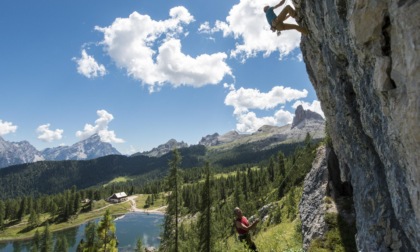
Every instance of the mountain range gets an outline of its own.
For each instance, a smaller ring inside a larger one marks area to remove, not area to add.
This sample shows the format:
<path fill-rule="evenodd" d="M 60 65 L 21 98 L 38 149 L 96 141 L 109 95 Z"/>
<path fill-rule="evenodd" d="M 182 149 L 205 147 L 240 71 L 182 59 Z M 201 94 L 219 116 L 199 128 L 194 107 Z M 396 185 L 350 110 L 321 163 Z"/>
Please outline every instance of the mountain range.
<path fill-rule="evenodd" d="M 215 133 L 204 137 L 199 141 L 198 145 L 203 145 L 211 151 L 219 152 L 231 149 L 243 145 L 252 145 L 252 149 L 266 150 L 282 144 L 294 143 L 303 141 L 308 132 L 313 139 L 319 139 L 324 137 L 325 122 L 321 115 L 309 110 L 304 110 L 302 106 L 298 106 L 295 112 L 295 116 L 292 123 L 281 127 L 264 125 L 252 134 L 241 134 L 236 131 L 230 131 L 222 135 Z M 20 164 L 42 161 L 85 160 L 93 159 L 109 155 L 122 155 L 112 145 L 101 141 L 99 135 L 95 134 L 90 137 L 71 146 L 60 146 L 39 151 L 27 141 L 17 142 L 9 142 L 0 137 L 0 168 Z M 179 149 L 190 147 L 186 142 L 178 142 L 174 139 L 170 139 L 167 143 L 160 145 L 152 150 L 133 154 L 132 156 L 160 157 L 168 153 L 175 148 Z"/>
<path fill-rule="evenodd" d="M 27 141 L 15 142 L 9 142 L 0 137 L 0 168 L 2 168 L 13 165 L 28 163 L 47 160 L 50 161 L 75 160 L 86 160 L 114 154 L 120 155 L 120 153 L 109 143 L 102 142 L 99 135 L 95 134 L 86 139 L 69 146 L 60 146 L 39 151 Z"/>
<path fill-rule="evenodd" d="M 312 139 L 322 139 L 325 135 L 325 120 L 319 114 L 309 110 L 304 110 L 302 106 L 298 106 L 295 112 L 295 116 L 292 123 L 279 127 L 266 125 L 261 127 L 255 132 L 251 134 L 240 134 L 235 131 L 226 132 L 228 133 L 221 135 L 217 133 L 203 137 L 200 141 L 199 144 L 206 146 L 213 150 L 224 150 L 245 144 L 252 144 L 257 146 L 261 149 L 268 149 L 276 146 L 277 145 L 298 142 L 304 141 L 306 137 L 307 133 L 309 133 Z"/>

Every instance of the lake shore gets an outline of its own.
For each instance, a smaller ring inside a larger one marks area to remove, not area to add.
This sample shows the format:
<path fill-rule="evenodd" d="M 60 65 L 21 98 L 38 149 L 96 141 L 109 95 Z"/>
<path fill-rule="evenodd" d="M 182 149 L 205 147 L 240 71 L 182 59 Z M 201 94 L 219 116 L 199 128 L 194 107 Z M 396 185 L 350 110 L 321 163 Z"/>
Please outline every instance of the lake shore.
<path fill-rule="evenodd" d="M 50 227 L 51 232 L 57 232 L 76 227 L 95 219 L 100 218 L 104 215 L 106 209 L 110 209 L 112 216 L 118 216 L 126 214 L 132 212 L 144 213 L 149 214 L 159 214 L 164 215 L 167 206 L 164 206 L 152 208 L 137 208 L 135 199 L 140 195 L 134 195 L 128 197 L 126 201 L 119 203 L 110 203 L 105 206 L 86 213 L 79 214 L 77 218 L 70 221 L 56 224 L 51 224 Z M 33 232 L 29 232 L 25 234 L 21 234 L 16 236 L 10 235 L 12 236 L 3 236 L 7 230 L 5 231 L 0 231 L 0 243 L 6 243 L 16 241 L 32 240 L 33 236 L 36 229 L 41 233 L 43 232 L 44 226 L 41 226 L 33 230 Z M 25 225 L 20 223 L 16 225 L 8 228 L 12 229 L 14 228 L 19 229 Z M 21 231 L 17 230 L 14 234 L 15 235 Z"/>

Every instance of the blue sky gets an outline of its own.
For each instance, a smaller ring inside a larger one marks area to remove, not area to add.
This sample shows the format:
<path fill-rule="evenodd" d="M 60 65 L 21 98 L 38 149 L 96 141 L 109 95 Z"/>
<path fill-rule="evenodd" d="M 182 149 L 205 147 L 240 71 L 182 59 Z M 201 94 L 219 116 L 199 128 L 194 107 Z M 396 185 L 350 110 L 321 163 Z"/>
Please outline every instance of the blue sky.
<path fill-rule="evenodd" d="M 75 0 L 67 1 L 41 0 L 37 1 L 1 0 L 0 5 L 0 26 L 2 33 L 0 37 L 0 137 L 13 142 L 27 140 L 39 150 L 60 145 L 71 145 L 95 133 L 125 154 L 149 150 L 173 138 L 195 145 L 203 136 L 217 132 L 222 134 L 234 129 L 241 133 L 251 133 L 266 124 L 281 126 L 291 122 L 296 106 L 301 103 L 305 108 L 322 113 L 315 93 L 308 78 L 299 47 L 300 35 L 297 31 L 287 31 L 278 36 L 270 31 L 262 9 L 264 5 L 275 5 L 277 1 L 265 0 L 211 1 L 115 0 L 87 1 Z"/>

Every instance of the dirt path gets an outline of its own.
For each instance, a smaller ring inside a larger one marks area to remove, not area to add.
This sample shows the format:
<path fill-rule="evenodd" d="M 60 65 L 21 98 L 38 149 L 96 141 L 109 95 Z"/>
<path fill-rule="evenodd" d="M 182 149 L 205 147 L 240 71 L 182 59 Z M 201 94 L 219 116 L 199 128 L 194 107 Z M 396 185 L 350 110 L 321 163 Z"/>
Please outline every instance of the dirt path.
<path fill-rule="evenodd" d="M 151 213 L 155 213 L 164 214 L 166 209 L 166 206 L 163 206 L 155 209 L 151 209 L 137 208 L 135 199 L 139 196 L 133 195 L 135 196 L 129 196 L 128 199 L 130 201 L 131 205 L 131 212 L 138 212 Z"/>

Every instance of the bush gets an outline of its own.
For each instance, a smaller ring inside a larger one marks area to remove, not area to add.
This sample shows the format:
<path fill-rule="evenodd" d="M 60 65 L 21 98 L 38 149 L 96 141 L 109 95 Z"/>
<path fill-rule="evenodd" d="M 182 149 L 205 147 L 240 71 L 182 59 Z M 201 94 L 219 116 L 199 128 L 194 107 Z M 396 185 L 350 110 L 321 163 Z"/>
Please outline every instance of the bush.
<path fill-rule="evenodd" d="M 313 240 L 309 246 L 308 251 L 314 252 L 329 251 L 347 251 L 345 252 L 353 251 L 357 251 L 355 240 L 356 229 L 354 224 L 350 226 L 338 213 L 326 213 L 325 217 L 325 221 L 328 227 L 328 231 L 323 238 L 318 238 Z"/>

